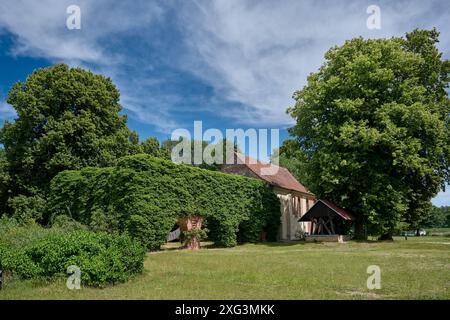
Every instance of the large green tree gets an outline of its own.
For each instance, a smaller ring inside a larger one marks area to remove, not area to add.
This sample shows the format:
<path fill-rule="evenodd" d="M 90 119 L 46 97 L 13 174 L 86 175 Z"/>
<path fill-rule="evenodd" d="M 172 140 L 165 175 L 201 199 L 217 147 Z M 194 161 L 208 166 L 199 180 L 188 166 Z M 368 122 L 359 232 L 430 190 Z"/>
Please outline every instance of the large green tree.
<path fill-rule="evenodd" d="M 274 150 L 271 156 L 271 163 L 277 163 L 281 166 L 288 169 L 290 173 L 294 175 L 295 178 L 301 182 L 304 180 L 304 175 L 302 169 L 302 155 L 300 151 L 300 146 L 297 140 L 293 139 L 286 139 L 279 148 Z"/>
<path fill-rule="evenodd" d="M 5 205 L 7 202 L 9 194 L 9 190 L 8 188 L 10 181 L 10 177 L 8 171 L 8 164 L 5 153 L 4 149 L 0 148 L 0 216 L 2 215 L 5 210 Z"/>
<path fill-rule="evenodd" d="M 141 143 L 141 145 L 143 153 L 156 157 L 166 158 L 165 157 L 167 156 L 161 148 L 159 140 L 155 137 L 149 137 Z"/>
<path fill-rule="evenodd" d="M 108 166 L 113 164 L 118 157 L 139 152 L 140 146 L 136 144 L 136 133 L 132 134 L 126 125 L 126 116 L 120 115 L 119 92 L 110 79 L 79 68 L 71 68 L 64 64 L 60 64 L 47 68 L 35 70 L 24 82 L 17 82 L 9 92 L 7 102 L 15 108 L 18 117 L 12 122 L 6 122 L 0 130 L 0 142 L 5 147 L 1 162 L 7 162 L 7 174 L 2 174 L 8 181 L 9 198 L 20 195 L 32 196 L 45 194 L 51 180 L 58 172 L 68 169 L 78 169 L 88 166 Z"/>
<path fill-rule="evenodd" d="M 191 162 L 190 164 L 201 168 L 214 171 L 218 171 L 222 169 L 223 165 L 226 164 L 227 158 L 227 144 L 233 144 L 233 150 L 237 152 L 242 152 L 239 148 L 236 143 L 225 140 L 227 139 L 223 139 L 215 144 L 212 144 L 208 141 L 192 140 L 190 142 Z M 201 164 L 194 164 L 194 160 L 195 144 L 201 145 L 201 151 L 204 156 L 208 155 L 214 158 L 216 150 L 222 150 L 222 157 L 216 162 L 210 164 L 206 163 L 206 162 L 203 156 Z M 172 151 L 176 145 L 183 141 L 181 137 L 177 140 L 166 140 L 162 143 L 159 157 L 165 158 L 170 160 L 172 156 Z M 205 150 L 206 148 L 210 148 L 209 150 Z"/>
<path fill-rule="evenodd" d="M 445 206 L 439 207 L 433 206 L 432 210 L 433 214 L 429 218 L 424 224 L 425 227 L 436 228 L 450 228 L 450 206 Z"/>
<path fill-rule="evenodd" d="M 415 227 L 426 219 L 431 210 L 430 199 L 449 181 L 450 145 L 450 135 L 449 124 L 450 104 L 447 92 L 449 80 L 450 62 L 443 59 L 437 47 L 439 33 L 435 30 L 415 30 L 402 38 L 378 39 L 365 40 L 361 38 L 355 38 L 329 50 L 325 56 L 326 61 L 318 71 L 310 75 L 304 88 L 294 94 L 295 105 L 287 110 L 296 119 L 296 124 L 289 132 L 295 136 L 299 146 L 299 170 L 306 185 L 320 197 L 331 199 L 340 205 L 351 210 L 357 215 L 356 236 L 363 239 L 366 233 L 390 234 L 400 221 L 406 221 Z"/>

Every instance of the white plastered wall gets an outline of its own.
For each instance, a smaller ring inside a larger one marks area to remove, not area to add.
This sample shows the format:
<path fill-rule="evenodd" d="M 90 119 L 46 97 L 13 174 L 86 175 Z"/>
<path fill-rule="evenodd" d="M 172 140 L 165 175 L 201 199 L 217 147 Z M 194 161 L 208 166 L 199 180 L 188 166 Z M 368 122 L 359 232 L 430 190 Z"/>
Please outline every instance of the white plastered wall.
<path fill-rule="evenodd" d="M 307 197 L 303 195 L 290 193 L 283 190 L 275 190 L 277 195 L 280 200 L 281 219 L 281 223 L 279 235 L 279 240 L 294 240 L 298 239 L 299 232 L 309 232 L 309 222 L 298 222 L 299 218 L 306 213 L 307 209 L 309 209 Z"/>

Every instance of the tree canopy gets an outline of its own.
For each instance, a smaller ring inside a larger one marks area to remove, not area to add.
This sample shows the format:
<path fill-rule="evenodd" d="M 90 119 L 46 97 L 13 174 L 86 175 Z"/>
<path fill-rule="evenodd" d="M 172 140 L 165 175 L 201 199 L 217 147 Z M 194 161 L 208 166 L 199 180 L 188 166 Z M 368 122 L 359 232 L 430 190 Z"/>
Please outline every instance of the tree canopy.
<path fill-rule="evenodd" d="M 157 138 L 154 137 L 150 137 L 146 139 L 141 143 L 143 153 L 156 157 L 159 157 L 164 158 L 164 153 Z"/>
<path fill-rule="evenodd" d="M 296 138 L 298 148 L 294 158 L 298 159 L 297 167 L 304 183 L 320 198 L 327 198 L 357 214 L 357 236 L 364 237 L 364 224 L 371 233 L 390 233 L 401 220 L 413 225 L 425 220 L 431 211 L 430 199 L 450 180 L 450 132 L 449 125 L 450 104 L 447 92 L 449 80 L 450 62 L 443 59 L 437 47 L 439 33 L 435 30 L 415 30 L 402 38 L 376 39 L 355 38 L 331 49 L 325 54 L 325 62 L 318 71 L 309 76 L 305 87 L 294 94 L 295 104 L 287 110 L 297 124 L 288 131 Z"/>
<path fill-rule="evenodd" d="M 439 207 L 433 206 L 432 213 L 432 214 L 425 223 L 425 227 L 438 228 L 450 228 L 450 206 L 445 206 Z"/>
<path fill-rule="evenodd" d="M 17 82 L 9 92 L 7 102 L 15 108 L 18 117 L 12 122 L 6 122 L 0 130 L 0 142 L 4 147 L 4 155 L 1 156 L 0 161 L 7 161 L 8 187 L 9 196 L 23 195 L 27 196 L 43 193 L 48 187 L 50 181 L 58 172 L 68 169 L 78 169 L 88 166 L 108 166 L 114 164 L 117 158 L 139 151 L 139 145 L 136 145 L 136 138 L 126 126 L 126 115 L 120 115 L 119 92 L 110 79 L 79 68 L 71 68 L 64 64 L 60 64 L 47 68 L 35 70 L 24 82 Z M 5 173 L 0 173 L 1 177 L 6 177 Z M 3 165 L 1 171 L 5 170 Z"/>
<path fill-rule="evenodd" d="M 223 139 L 215 143 L 210 143 L 209 141 L 201 140 L 185 140 L 181 137 L 177 140 L 165 140 L 162 144 L 157 157 L 164 158 L 170 160 L 172 157 L 173 150 L 179 151 L 181 157 L 184 152 L 191 152 L 190 163 L 184 163 L 205 169 L 215 171 L 219 171 L 227 161 L 227 146 L 232 144 L 234 152 L 241 152 L 237 144 L 234 142 Z M 199 144 L 202 155 L 202 160 L 201 164 L 194 164 L 195 144 Z M 183 142 L 184 140 L 186 148 L 176 148 L 177 145 Z M 205 157 L 209 157 L 211 161 L 206 161 Z M 156 156 L 151 153 L 145 152 L 145 153 Z"/>

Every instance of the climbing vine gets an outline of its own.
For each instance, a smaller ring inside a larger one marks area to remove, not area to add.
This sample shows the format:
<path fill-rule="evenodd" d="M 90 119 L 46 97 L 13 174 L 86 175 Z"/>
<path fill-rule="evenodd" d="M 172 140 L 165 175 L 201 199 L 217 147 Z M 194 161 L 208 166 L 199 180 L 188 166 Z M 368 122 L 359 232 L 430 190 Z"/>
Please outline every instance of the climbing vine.
<path fill-rule="evenodd" d="M 201 216 L 206 219 L 209 231 L 209 237 L 216 245 L 229 247 L 241 242 L 251 242 L 258 241 L 261 231 L 266 231 L 270 240 L 275 240 L 280 220 L 279 202 L 269 185 L 262 181 L 246 177 L 207 170 L 179 164 L 146 155 L 136 155 L 121 158 L 114 168 L 88 168 L 77 171 L 65 171 L 58 174 L 51 182 L 49 206 L 50 221 L 57 215 L 69 215 L 77 221 L 100 230 L 104 228 L 109 232 L 127 233 L 140 241 L 149 249 L 158 249 L 165 241 L 168 234 L 178 218 L 193 215 Z"/>

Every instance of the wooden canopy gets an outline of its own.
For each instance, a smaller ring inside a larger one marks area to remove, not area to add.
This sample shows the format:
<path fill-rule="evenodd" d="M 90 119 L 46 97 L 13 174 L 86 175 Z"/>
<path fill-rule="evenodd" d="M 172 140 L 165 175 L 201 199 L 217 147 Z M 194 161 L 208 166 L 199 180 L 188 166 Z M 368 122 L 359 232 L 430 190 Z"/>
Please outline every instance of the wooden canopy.
<path fill-rule="evenodd" d="M 350 221 L 354 220 L 354 216 L 348 211 L 344 209 L 339 207 L 333 203 L 329 201 L 325 200 L 319 200 L 297 221 L 301 222 L 310 221 L 311 225 L 310 235 L 331 235 L 342 234 L 342 229 L 343 221 Z"/>

